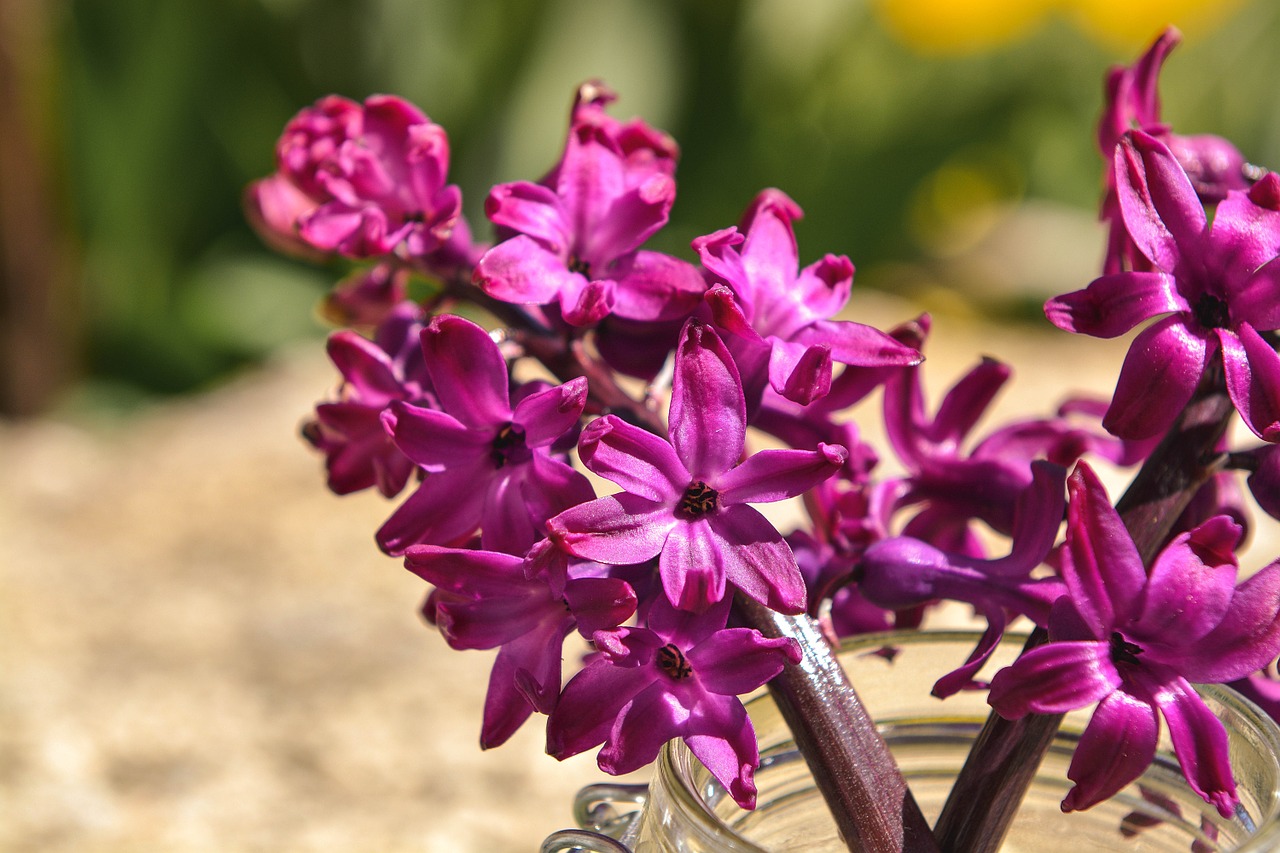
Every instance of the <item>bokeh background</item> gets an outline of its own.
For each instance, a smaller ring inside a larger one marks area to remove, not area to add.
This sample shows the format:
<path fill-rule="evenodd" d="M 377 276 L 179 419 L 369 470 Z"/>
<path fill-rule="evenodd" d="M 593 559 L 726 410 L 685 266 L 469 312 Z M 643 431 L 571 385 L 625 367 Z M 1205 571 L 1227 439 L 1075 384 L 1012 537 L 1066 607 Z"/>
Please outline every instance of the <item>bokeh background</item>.
<path fill-rule="evenodd" d="M 1016 362 L 1021 390 L 1005 406 L 1043 411 L 1070 387 L 1109 391 L 1119 352 L 1048 331 L 1038 310 L 1045 296 L 1083 286 L 1095 274 L 1101 243 L 1095 214 L 1102 162 L 1093 139 L 1106 67 L 1135 57 L 1167 22 L 1186 33 L 1162 77 L 1166 119 L 1180 131 L 1229 135 L 1254 164 L 1280 166 L 1280 6 L 1268 0 L 803 0 L 363 0 L 5 0 L 0 5 L 0 796 L 0 851 L 527 850 L 568 819 L 571 790 L 597 776 L 589 758 L 559 766 L 543 756 L 533 725 L 503 750 L 482 754 L 475 747 L 485 656 L 453 654 L 415 619 L 422 585 L 375 551 L 370 534 L 390 508 L 367 495 L 339 500 L 323 491 L 319 464 L 294 436 L 310 405 L 333 387 L 315 304 L 344 268 L 318 268 L 271 254 L 243 222 L 241 188 L 272 169 L 273 144 L 285 120 L 323 94 L 397 93 L 415 102 L 449 131 L 468 218 L 483 235 L 483 197 L 492 183 L 540 176 L 556 157 L 575 85 L 596 76 L 620 92 L 617 115 L 641 115 L 680 141 L 679 194 L 670 224 L 653 245 L 691 259 L 689 240 L 732 223 L 760 187 L 782 187 L 807 211 L 797 230 L 805 263 L 828 251 L 848 254 L 858 267 L 853 308 L 861 320 L 889 325 L 928 309 L 942 318 L 930 349 L 934 390 L 984 351 Z"/>

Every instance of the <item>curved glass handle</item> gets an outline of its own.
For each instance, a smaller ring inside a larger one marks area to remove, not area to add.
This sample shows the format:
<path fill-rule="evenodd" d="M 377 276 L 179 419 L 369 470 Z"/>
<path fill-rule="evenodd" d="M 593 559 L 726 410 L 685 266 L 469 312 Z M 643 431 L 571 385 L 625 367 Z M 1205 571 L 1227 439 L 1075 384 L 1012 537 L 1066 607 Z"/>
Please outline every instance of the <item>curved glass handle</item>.
<path fill-rule="evenodd" d="M 644 805 L 648 797 L 648 788 L 644 785 L 598 784 L 583 787 L 574 798 L 574 817 L 581 830 L 565 830 L 554 833 L 543 842 L 541 853 L 567 853 L 572 850 L 587 853 L 631 853 L 630 845 L 637 840 Z M 631 807 L 619 810 L 620 804 Z"/>
<path fill-rule="evenodd" d="M 617 840 L 596 832 L 584 830 L 561 830 L 547 837 L 540 849 L 540 853 L 632 853 L 629 847 Z"/>

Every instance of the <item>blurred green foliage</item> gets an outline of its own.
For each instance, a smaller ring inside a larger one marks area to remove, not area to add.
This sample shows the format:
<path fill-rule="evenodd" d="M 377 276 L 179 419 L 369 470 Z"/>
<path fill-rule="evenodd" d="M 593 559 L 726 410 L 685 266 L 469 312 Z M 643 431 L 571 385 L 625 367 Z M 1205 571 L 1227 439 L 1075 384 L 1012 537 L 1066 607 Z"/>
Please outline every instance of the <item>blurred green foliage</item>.
<path fill-rule="evenodd" d="M 617 115 L 639 114 L 673 134 L 683 148 L 677 208 L 655 246 L 691 259 L 690 238 L 734 223 L 757 189 L 777 185 L 807 211 L 798 231 L 805 264 L 826 252 L 847 253 L 859 267 L 858 287 L 877 285 L 910 291 L 949 286 L 948 261 L 1010 222 L 1005 213 L 1035 203 L 1091 220 L 1102 165 L 1093 143 L 1105 68 L 1134 58 L 1146 44 L 1104 48 L 1052 16 L 1022 41 L 967 56 L 923 56 L 890 35 L 867 2 L 760 0 L 544 0 L 74 0 L 50 7 L 57 144 L 50 147 L 75 252 L 85 346 L 83 372 L 100 386 L 150 393 L 198 388 L 290 339 L 324 333 L 312 307 L 341 269 L 318 269 L 272 255 L 243 223 L 239 195 L 246 182 L 273 170 L 273 142 L 290 115 L 329 91 L 358 99 L 377 91 L 407 96 L 448 129 L 453 146 L 453 179 L 463 186 L 468 218 L 483 236 L 483 196 L 493 182 L 539 177 L 557 155 L 572 94 L 580 80 L 599 76 L 621 92 Z M 1228 134 L 1255 163 L 1280 165 L 1279 14 L 1270 0 L 1259 0 L 1177 50 L 1162 81 L 1168 119 L 1179 131 Z"/>

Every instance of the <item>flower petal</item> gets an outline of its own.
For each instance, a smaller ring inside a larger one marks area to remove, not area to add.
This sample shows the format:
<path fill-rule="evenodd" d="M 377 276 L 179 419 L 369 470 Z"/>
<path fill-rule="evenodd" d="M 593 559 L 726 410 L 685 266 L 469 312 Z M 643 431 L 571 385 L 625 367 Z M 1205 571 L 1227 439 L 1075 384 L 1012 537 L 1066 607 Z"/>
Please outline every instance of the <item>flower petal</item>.
<path fill-rule="evenodd" d="M 788 662 L 795 664 L 800 661 L 800 651 L 797 642 L 790 638 L 767 639 L 758 630 L 743 628 L 727 628 L 714 633 L 688 651 L 687 658 L 702 685 L 712 693 L 730 696 L 745 694 L 761 686 L 779 674 Z"/>
<path fill-rule="evenodd" d="M 427 544 L 450 545 L 475 531 L 480 522 L 485 502 L 486 489 L 476 487 L 488 478 L 492 467 L 486 460 L 475 465 L 466 465 L 427 475 L 414 493 L 401 504 L 378 530 L 375 538 L 382 550 L 391 555 L 401 555 L 411 545 L 422 543 Z"/>
<path fill-rule="evenodd" d="M 687 724 L 684 741 L 694 755 L 728 791 L 739 807 L 749 810 L 755 808 L 757 792 L 753 774 L 759 763 L 758 744 L 753 727 L 742 703 L 735 698 L 709 696 L 699 705 L 698 712 Z"/>
<path fill-rule="evenodd" d="M 515 182 L 494 186 L 485 201 L 485 214 L 496 226 L 527 235 L 541 243 L 547 250 L 556 255 L 563 256 L 569 251 L 571 240 L 558 197 L 547 187 L 527 182 Z"/>
<path fill-rule="evenodd" d="M 1159 314 L 1190 310 L 1187 302 L 1177 291 L 1174 276 L 1161 272 L 1122 272 L 1097 278 L 1084 289 L 1056 297 L 1045 303 L 1044 312 L 1051 323 L 1063 330 L 1103 338 L 1112 338 L 1123 334 L 1144 320 Z"/>
<path fill-rule="evenodd" d="M 530 395 L 517 404 L 512 415 L 512 422 L 523 430 L 525 444 L 529 447 L 541 447 L 551 444 L 576 425 L 584 409 L 588 389 L 587 380 L 583 377 L 578 377 L 562 384 Z"/>
<path fill-rule="evenodd" d="M 605 744 L 598 756 L 598 765 L 601 770 L 612 775 L 620 775 L 638 770 L 654 761 L 660 749 L 667 741 L 679 736 L 691 717 L 690 709 L 685 707 L 677 696 L 660 679 L 646 686 L 620 713 Z"/>
<path fill-rule="evenodd" d="M 1233 818 L 1235 805 L 1239 802 L 1230 763 L 1227 734 L 1222 722 L 1208 708 L 1185 679 L 1178 678 L 1158 685 L 1160 689 L 1151 691 L 1167 723 L 1174 750 L 1189 786 L 1206 801 L 1214 805 L 1223 818 Z"/>
<path fill-rule="evenodd" d="M 1219 625 L 1227 612 L 1235 590 L 1237 564 L 1232 550 L 1241 538 L 1242 529 L 1227 516 L 1217 516 L 1194 530 L 1179 535 L 1160 552 L 1152 566 L 1139 613 L 1125 630 L 1126 634 L 1156 659 L 1177 667 L 1176 658 L 1181 649 L 1190 647 Z"/>
<path fill-rule="evenodd" d="M 1154 706 L 1148 701 L 1119 689 L 1103 698 L 1098 705 L 1076 747 L 1067 775 L 1076 784 L 1062 801 L 1062 811 L 1067 812 L 1086 809 L 1111 797 L 1142 774 L 1155 758 L 1160 724 Z"/>
<path fill-rule="evenodd" d="M 424 355 L 441 408 L 471 428 L 493 428 L 511 421 L 509 383 L 505 359 L 487 332 L 475 323 L 454 315 L 437 315 L 421 333 Z"/>
<path fill-rule="evenodd" d="M 1110 659 L 1110 642 L 1105 640 L 1096 642 L 1080 641 L 1047 643 L 1025 652 L 1011 665 L 997 672 L 992 679 L 988 702 L 1003 718 L 1016 719 L 1031 713 L 1062 713 L 1084 707 L 1110 694 L 1121 686 L 1122 679 Z"/>
<path fill-rule="evenodd" d="M 667 599 L 677 608 L 700 614 L 724 598 L 726 578 L 724 564 L 726 545 L 712 532 L 707 518 L 690 522 L 676 521 L 661 551 L 659 572 Z"/>
<path fill-rule="evenodd" d="M 806 587 L 793 553 L 782 537 L 769 521 L 755 509 L 745 504 L 734 504 L 708 517 L 717 542 L 717 553 L 726 578 L 743 594 L 780 613 L 797 614 L 804 611 L 806 602 Z"/>
<path fill-rule="evenodd" d="M 547 304 L 553 302 L 572 277 L 581 275 L 569 271 L 562 256 L 549 250 L 535 240 L 525 235 L 518 235 L 496 245 L 483 255 L 475 267 L 473 282 L 490 296 L 505 302 L 532 304 Z"/>
<path fill-rule="evenodd" d="M 683 321 L 697 305 L 706 289 L 706 283 L 698 268 L 688 262 L 666 254 L 650 251 L 640 251 L 620 259 L 607 273 L 617 282 L 612 312 L 622 318 L 639 321 Z"/>
<path fill-rule="evenodd" d="M 1073 602 L 1080 614 L 1088 620 L 1097 639 L 1107 638 L 1118 623 L 1124 623 L 1136 614 L 1147 578 L 1138 550 L 1096 475 L 1084 462 L 1078 464 L 1068 481 L 1070 497 L 1065 546 L 1062 551 L 1061 573 Z"/>
<path fill-rule="evenodd" d="M 628 565 L 643 562 L 658 555 L 677 521 L 670 507 L 633 494 L 623 493 L 600 498 L 571 508 L 549 520 L 547 526 L 549 534 L 564 550 L 573 555 L 613 565 Z"/>
<path fill-rule="evenodd" d="M 1169 426 L 1187 403 L 1203 373 L 1209 353 L 1206 339 L 1189 329 L 1180 315 L 1172 315 L 1161 320 L 1139 333 L 1132 343 L 1125 358 L 1111 404 L 1103 420 L 1103 427 L 1113 434 L 1125 439 L 1141 439 L 1157 435 Z"/>
<path fill-rule="evenodd" d="M 1185 172 L 1165 145 L 1146 133 L 1136 130 L 1122 137 L 1115 154 L 1115 171 L 1116 187 L 1125 226 L 1135 243 L 1147 257 L 1165 272 L 1178 273 L 1182 262 L 1193 262 L 1207 223 L 1205 212 Z"/>
<path fill-rule="evenodd" d="M 714 481 L 723 504 L 774 502 L 798 496 L 835 474 L 848 459 L 848 452 L 843 446 L 820 443 L 816 451 L 776 449 L 761 450 Z"/>
<path fill-rule="evenodd" d="M 1192 646 L 1186 649 L 1176 663 L 1177 672 L 1195 683 L 1221 683 L 1241 678 L 1264 667 L 1280 654 L 1280 560 L 1267 566 L 1237 586 L 1226 614 L 1218 626 Z"/>
<path fill-rule="evenodd" d="M 1258 436 L 1269 442 L 1280 442 L 1280 355 L 1247 323 L 1239 323 L 1234 334 L 1224 329 L 1216 330 L 1223 349 L 1223 358 L 1229 394 L 1246 425 Z"/>
<path fill-rule="evenodd" d="M 680 462 L 672 446 L 657 436 L 614 415 L 607 415 L 592 421 L 581 433 L 578 448 L 583 464 L 591 471 L 618 484 L 626 491 L 656 502 L 675 503 L 694 479 Z"/>
<path fill-rule="evenodd" d="M 485 431 L 469 428 L 448 413 L 396 401 L 382 413 L 382 423 L 398 448 L 410 459 L 428 471 L 438 471 L 464 464 L 477 464 L 482 459 L 488 459 L 492 437 Z"/>
<path fill-rule="evenodd" d="M 692 320 L 684 327 L 677 353 L 669 413 L 671 443 L 684 466 L 696 480 L 711 481 L 737 463 L 744 449 L 746 419 L 745 404 L 739 374 L 731 356 L 721 340 L 708 325 Z"/>

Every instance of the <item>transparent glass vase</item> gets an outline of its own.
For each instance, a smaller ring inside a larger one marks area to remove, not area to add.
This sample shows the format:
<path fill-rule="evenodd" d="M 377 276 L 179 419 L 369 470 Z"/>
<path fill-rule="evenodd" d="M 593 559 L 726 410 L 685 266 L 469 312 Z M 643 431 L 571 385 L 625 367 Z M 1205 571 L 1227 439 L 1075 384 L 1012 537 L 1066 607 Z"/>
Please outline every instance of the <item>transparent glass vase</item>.
<path fill-rule="evenodd" d="M 1108 801 L 1084 812 L 1062 814 L 1059 803 L 1071 785 L 1065 772 L 1091 709 L 1068 715 L 1038 773 L 1001 850 L 1032 853 L 1125 851 L 1129 853 L 1280 852 L 1280 729 L 1248 701 L 1229 689 L 1212 686 L 1200 690 L 1207 704 L 1225 723 L 1242 806 L 1234 819 L 1226 820 L 1187 787 L 1165 733 L 1155 761 L 1143 776 Z M 591 785 L 579 794 L 575 810 L 581 829 L 557 833 L 544 841 L 543 853 L 564 853 L 575 850 L 603 853 L 732 853 L 845 851 L 829 813 L 771 698 L 763 693 L 747 703 L 760 744 L 759 797 L 755 811 L 743 811 L 678 740 L 667 745 L 659 756 L 650 786 Z M 985 691 L 964 692 L 941 702 L 928 694 L 934 679 L 964 661 L 977 642 L 977 633 L 926 633 L 865 635 L 845 643 L 840 658 L 858 692 L 887 741 L 926 817 L 935 820 L 988 712 Z M 1016 658 L 1025 638 L 1007 637 L 997 652 L 990 673 Z"/>

